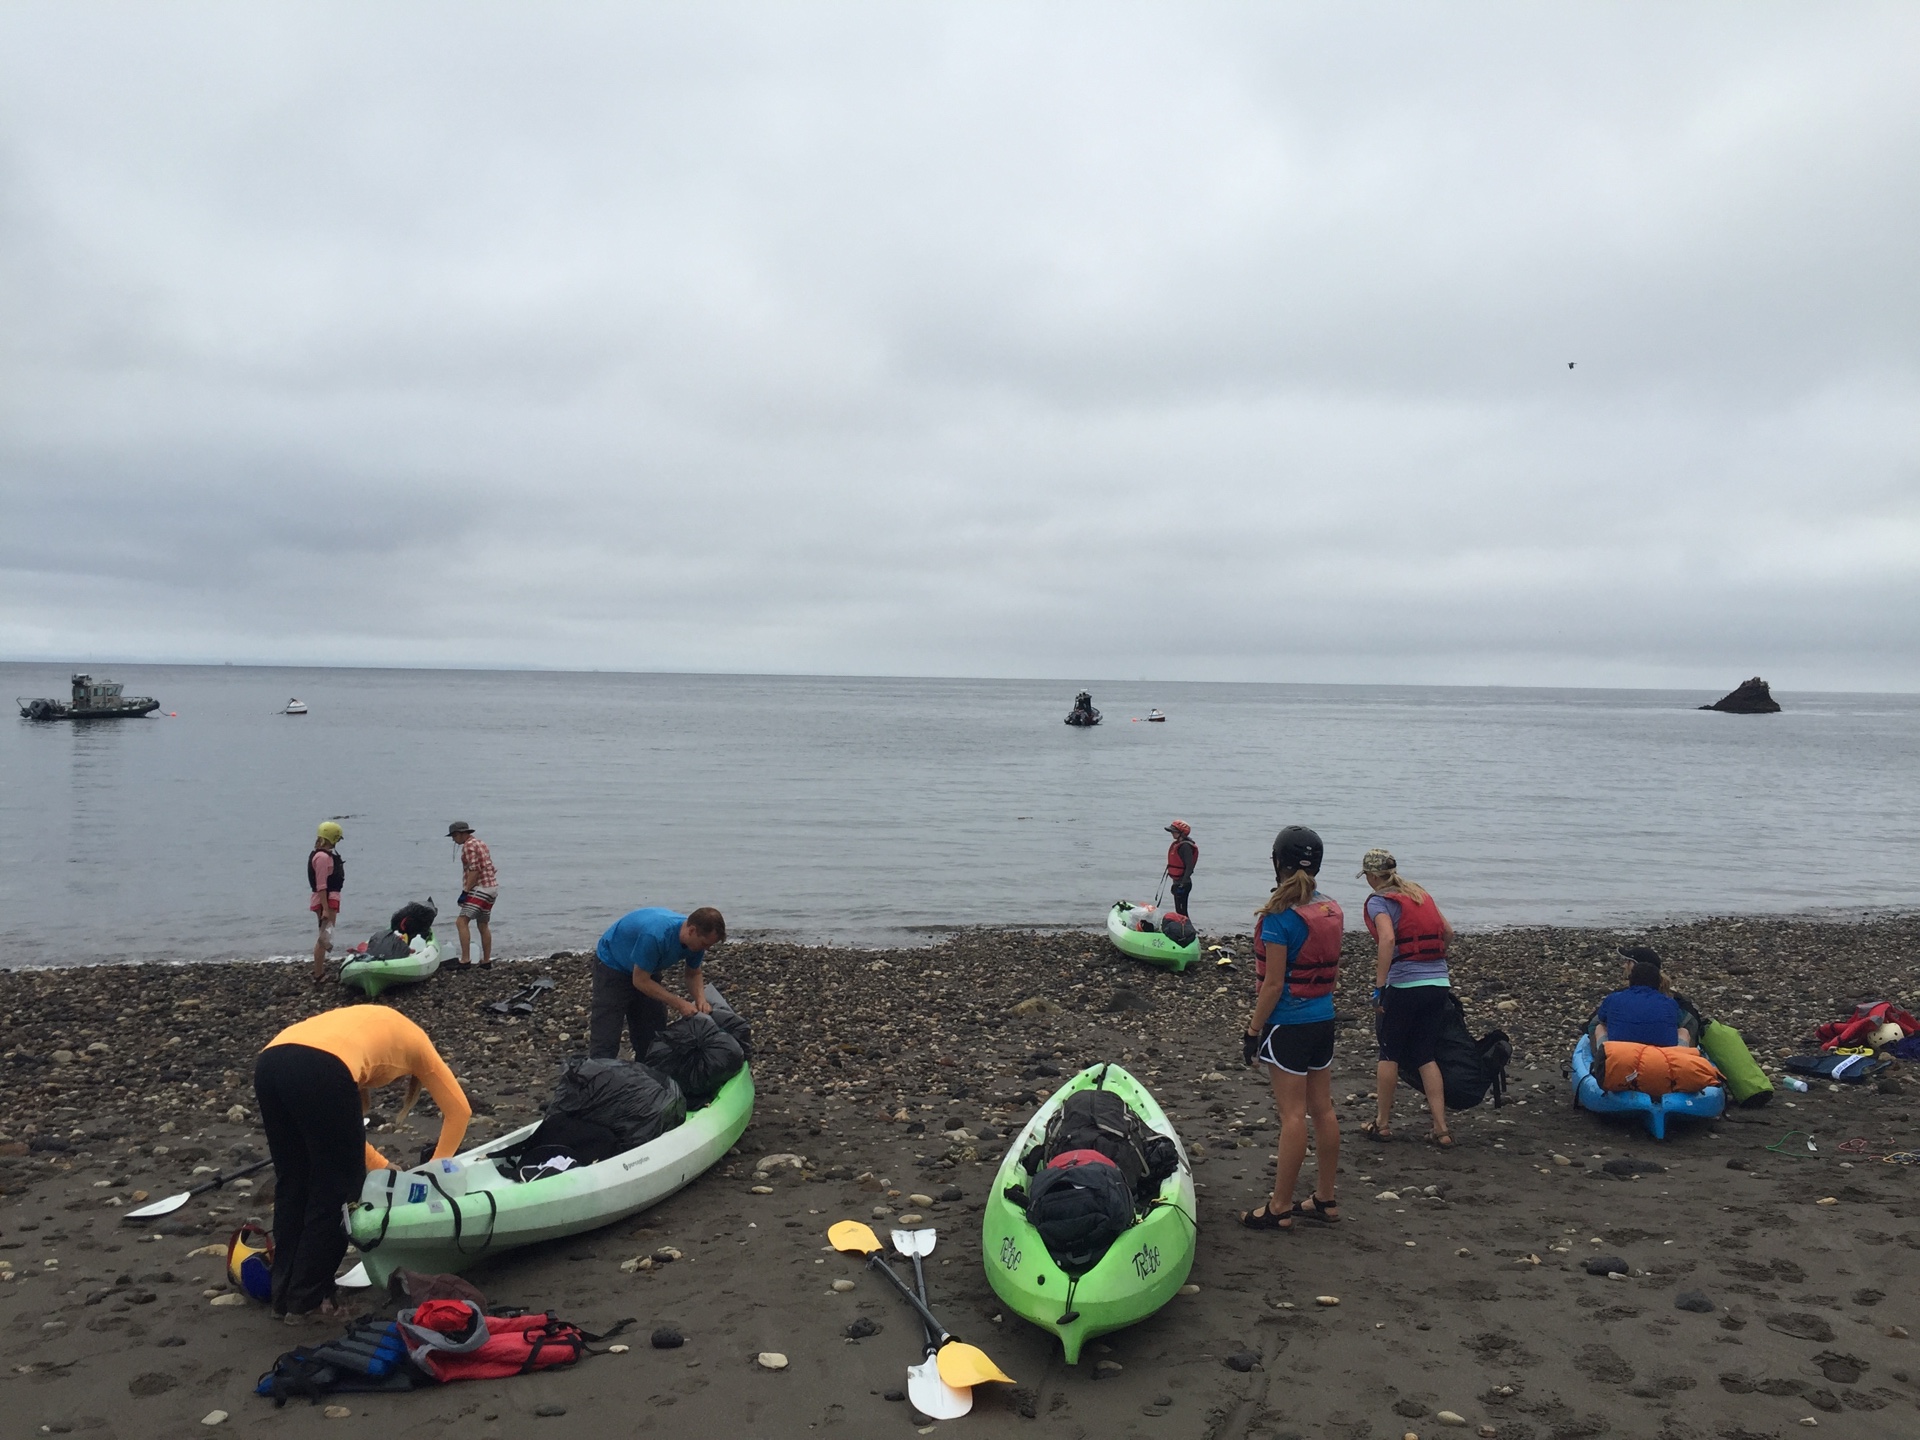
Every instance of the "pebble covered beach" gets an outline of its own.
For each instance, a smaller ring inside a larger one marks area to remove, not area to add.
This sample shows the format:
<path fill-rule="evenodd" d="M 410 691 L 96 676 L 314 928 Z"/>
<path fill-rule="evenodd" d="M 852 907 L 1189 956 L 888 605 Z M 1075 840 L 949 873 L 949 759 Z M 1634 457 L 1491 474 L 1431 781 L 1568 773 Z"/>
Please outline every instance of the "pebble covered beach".
<path fill-rule="evenodd" d="M 981 1387 L 965 1426 L 986 1434 L 1348 1438 L 1473 1432 L 1501 1440 L 1772 1435 L 1827 1426 L 1847 1435 L 1910 1435 L 1920 1420 L 1917 1167 L 1872 1158 L 1920 1146 L 1915 1083 L 1897 1065 L 1866 1086 L 1816 1087 L 1653 1142 L 1637 1124 L 1573 1110 L 1562 1072 L 1577 1024 L 1617 979 L 1623 930 L 1516 929 L 1462 936 L 1453 968 L 1471 1027 L 1512 1036 L 1511 1101 L 1459 1114 L 1452 1153 L 1423 1144 L 1424 1117 L 1403 1090 L 1389 1144 L 1359 1136 L 1373 1106 L 1364 937 L 1349 936 L 1334 1083 L 1343 1125 L 1342 1224 L 1295 1234 L 1247 1233 L 1233 1222 L 1270 1184 L 1275 1122 L 1265 1081 L 1237 1062 L 1253 978 L 1243 935 L 1181 976 L 1123 959 L 1095 935 L 976 931 L 910 951 L 731 943 L 711 972 L 755 1030 L 758 1112 L 733 1157 L 656 1209 L 587 1236 L 480 1261 L 468 1274 L 495 1302 L 556 1310 L 594 1330 L 633 1316 L 632 1349 L 539 1375 L 394 1396 L 344 1396 L 351 1424 L 507 1436 L 561 1412 L 611 1433 L 904 1434 L 916 1419 L 898 1395 L 920 1342 L 909 1313 L 853 1260 L 824 1248 L 829 1223 L 921 1212 L 940 1234 L 928 1281 L 948 1327 L 988 1349 L 1018 1384 Z M 276 1355 L 327 1330 L 281 1325 L 230 1293 L 211 1245 L 270 1208 L 271 1172 L 200 1197 L 158 1223 L 125 1225 L 122 1211 L 265 1155 L 253 1118 L 252 1055 L 283 1025 L 351 997 L 309 986 L 305 965 L 222 964 L 0 971 L 0 1331 L 16 1419 L 32 1432 L 186 1436 L 214 1413 L 267 1429 L 328 1424 L 322 1407 L 275 1409 L 249 1392 Z M 979 1206 L 1006 1141 L 1062 1076 L 1100 1059 L 1123 1062 L 1152 1087 L 1193 1154 L 1202 1228 L 1190 1293 L 1066 1367 L 1048 1338 L 1002 1310 L 980 1268 Z M 1633 933 L 1662 951 L 1675 987 L 1741 1031 L 1768 1069 L 1861 998 L 1919 1002 L 1920 918 L 1719 920 Z M 476 1140 L 531 1121 L 561 1060 L 583 1049 L 589 958 L 571 952 L 388 992 L 433 1037 L 474 1100 Z M 374 1143 L 410 1159 L 438 1128 L 429 1101 L 397 1132 L 392 1091 L 377 1098 Z M 499 1019 L 482 1009 L 541 973 L 559 982 L 530 1019 Z"/>

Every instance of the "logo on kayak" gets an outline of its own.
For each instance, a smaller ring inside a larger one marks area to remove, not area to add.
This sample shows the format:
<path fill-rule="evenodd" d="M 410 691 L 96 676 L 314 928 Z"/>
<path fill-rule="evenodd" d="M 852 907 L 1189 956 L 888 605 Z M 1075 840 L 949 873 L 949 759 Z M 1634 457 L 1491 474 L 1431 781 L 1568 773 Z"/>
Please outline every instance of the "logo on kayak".
<path fill-rule="evenodd" d="M 1143 1245 L 1142 1249 L 1131 1258 L 1138 1278 L 1144 1279 L 1156 1272 L 1160 1267 L 1160 1259 L 1158 1247 L 1150 1245 Z"/>
<path fill-rule="evenodd" d="M 1003 1239 L 1000 1251 L 1000 1257 L 1004 1267 L 1010 1271 L 1017 1269 L 1023 1255 L 1010 1236 Z"/>

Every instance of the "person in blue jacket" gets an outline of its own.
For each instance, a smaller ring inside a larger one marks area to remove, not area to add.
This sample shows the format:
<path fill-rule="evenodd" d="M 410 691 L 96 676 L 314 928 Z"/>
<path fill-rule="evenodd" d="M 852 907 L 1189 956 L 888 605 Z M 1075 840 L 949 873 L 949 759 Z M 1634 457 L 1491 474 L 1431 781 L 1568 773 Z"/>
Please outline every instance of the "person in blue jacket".
<path fill-rule="evenodd" d="M 719 910 L 702 906 L 689 915 L 656 906 L 630 912 L 607 929 L 597 942 L 593 972 L 588 1054 L 592 1058 L 617 1058 L 623 1029 L 630 1035 L 635 1058 L 643 1057 L 651 1040 L 667 1023 L 670 1008 L 678 1018 L 712 1011 L 705 992 L 703 964 L 706 952 L 725 941 L 727 928 Z M 667 970 L 684 965 L 686 972 L 687 999 L 668 990 L 660 981 Z"/>

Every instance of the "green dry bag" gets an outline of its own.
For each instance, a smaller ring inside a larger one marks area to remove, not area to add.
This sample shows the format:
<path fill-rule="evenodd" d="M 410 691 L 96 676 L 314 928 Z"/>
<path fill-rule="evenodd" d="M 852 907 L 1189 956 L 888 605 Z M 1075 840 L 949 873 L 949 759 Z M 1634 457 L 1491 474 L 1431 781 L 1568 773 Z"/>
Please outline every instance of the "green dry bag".
<path fill-rule="evenodd" d="M 1699 1039 L 1699 1047 L 1726 1078 L 1728 1094 L 1742 1108 L 1757 1108 L 1770 1102 L 1774 1087 L 1755 1060 L 1739 1032 L 1722 1022 L 1708 1021 Z"/>

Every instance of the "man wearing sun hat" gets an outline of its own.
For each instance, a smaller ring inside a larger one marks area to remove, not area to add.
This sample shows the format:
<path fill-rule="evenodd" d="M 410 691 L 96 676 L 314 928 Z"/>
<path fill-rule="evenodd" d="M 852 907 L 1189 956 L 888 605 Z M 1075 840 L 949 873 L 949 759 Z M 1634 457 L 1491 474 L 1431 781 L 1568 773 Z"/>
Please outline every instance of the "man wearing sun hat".
<path fill-rule="evenodd" d="M 317 916 L 318 932 L 313 954 L 313 983 L 318 986 L 327 980 L 327 957 L 332 947 L 344 881 L 344 860 L 336 853 L 336 846 L 343 837 L 343 831 L 339 823 L 329 820 L 318 825 L 315 845 L 308 856 L 307 867 L 310 895 L 309 909 Z"/>
<path fill-rule="evenodd" d="M 479 839 L 467 822 L 457 819 L 449 827 L 448 836 L 459 848 L 462 877 L 456 922 L 460 946 L 459 971 L 470 968 L 471 942 L 469 924 L 476 924 L 480 932 L 482 951 L 481 968 L 491 968 L 490 916 L 498 894 L 498 876 L 487 844 Z"/>

